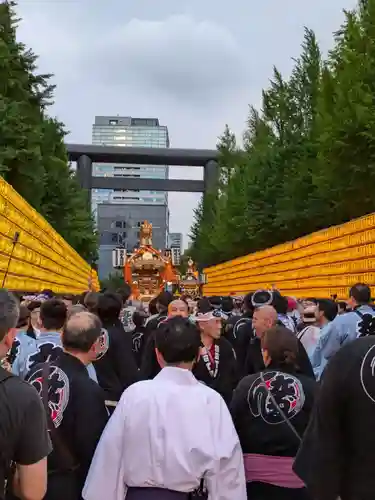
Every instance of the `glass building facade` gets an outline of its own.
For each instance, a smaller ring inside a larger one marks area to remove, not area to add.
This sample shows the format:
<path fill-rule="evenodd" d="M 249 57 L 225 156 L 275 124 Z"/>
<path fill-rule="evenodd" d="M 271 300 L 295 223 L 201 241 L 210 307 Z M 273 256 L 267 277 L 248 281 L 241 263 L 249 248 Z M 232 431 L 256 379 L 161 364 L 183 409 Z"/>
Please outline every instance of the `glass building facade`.
<path fill-rule="evenodd" d="M 106 278 L 113 271 L 112 264 L 112 251 L 117 247 L 122 247 L 131 252 L 139 243 L 139 232 L 142 221 L 147 220 L 153 223 L 153 243 L 157 248 L 162 249 L 166 248 L 169 225 L 168 194 L 166 192 L 152 191 L 140 191 L 117 189 L 93 189 L 91 192 L 92 208 L 97 224 L 99 235 L 99 275 L 101 279 Z M 93 125 L 92 138 L 93 145 L 127 147 L 168 148 L 169 144 L 168 130 L 166 126 L 161 126 L 158 119 L 152 118 L 139 118 L 112 116 L 97 116 Z M 102 177 L 167 179 L 169 175 L 169 166 L 147 165 L 93 163 L 93 176 Z"/>
<path fill-rule="evenodd" d="M 93 145 L 99 145 L 127 147 L 169 148 L 168 128 L 159 124 L 159 120 L 155 118 L 139 118 L 112 116 L 97 116 L 93 125 L 92 138 Z M 168 205 L 168 193 L 158 191 L 142 191 L 94 189 L 92 193 L 92 207 L 95 217 L 97 217 L 97 204 L 104 203 L 145 204 Z M 167 179 L 169 174 L 168 166 L 113 164 L 93 163 L 93 176 L 120 177 Z"/>

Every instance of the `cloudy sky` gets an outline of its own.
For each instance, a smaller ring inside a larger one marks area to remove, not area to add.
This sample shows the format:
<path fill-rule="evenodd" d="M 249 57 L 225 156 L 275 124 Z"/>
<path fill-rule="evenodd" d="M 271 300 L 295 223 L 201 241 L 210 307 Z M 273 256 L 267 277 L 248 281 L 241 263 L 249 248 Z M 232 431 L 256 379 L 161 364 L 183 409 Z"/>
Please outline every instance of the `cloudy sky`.
<path fill-rule="evenodd" d="M 286 76 L 290 72 L 293 58 L 299 55 L 304 26 L 314 29 L 324 52 L 332 46 L 332 34 L 343 20 L 342 10 L 354 8 L 357 0 L 189 0 L 19 0 L 18 13 L 22 18 L 18 37 L 40 56 L 39 64 L 42 71 L 53 73 L 56 90 L 56 102 L 51 112 L 67 125 L 69 142 L 91 142 L 91 128 L 95 115 L 110 115 L 115 114 L 143 117 L 158 117 L 161 123 L 168 126 L 172 147 L 201 148 L 213 148 L 226 123 L 240 136 L 243 130 L 249 104 L 259 106 L 262 87 L 266 88 L 274 65 Z M 171 231 L 188 233 L 199 195 L 170 193 Z M 175 167 L 170 174 L 175 178 L 202 178 L 200 170 Z"/>

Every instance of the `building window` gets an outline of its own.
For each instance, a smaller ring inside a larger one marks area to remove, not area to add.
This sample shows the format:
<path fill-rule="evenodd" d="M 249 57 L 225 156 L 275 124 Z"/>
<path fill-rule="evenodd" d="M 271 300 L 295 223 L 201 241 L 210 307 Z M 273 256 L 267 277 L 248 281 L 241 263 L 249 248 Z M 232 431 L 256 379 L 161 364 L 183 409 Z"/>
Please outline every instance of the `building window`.
<path fill-rule="evenodd" d="M 118 243 L 118 233 L 112 233 L 112 242 L 114 243 Z"/>
<path fill-rule="evenodd" d="M 116 221 L 115 226 L 117 228 L 122 228 L 122 221 Z"/>
<path fill-rule="evenodd" d="M 118 120 L 110 120 L 109 123 L 111 125 L 118 125 Z"/>

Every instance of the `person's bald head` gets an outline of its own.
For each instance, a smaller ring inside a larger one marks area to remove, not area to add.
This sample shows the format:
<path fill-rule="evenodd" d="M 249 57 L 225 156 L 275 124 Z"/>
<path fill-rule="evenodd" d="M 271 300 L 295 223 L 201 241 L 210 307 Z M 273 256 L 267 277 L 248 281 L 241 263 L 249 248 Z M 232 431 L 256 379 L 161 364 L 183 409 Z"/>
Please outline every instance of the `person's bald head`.
<path fill-rule="evenodd" d="M 100 337 L 102 330 L 102 325 L 100 319 L 95 315 L 89 312 L 77 312 L 68 319 L 62 333 L 62 343 L 65 350 L 69 351 L 73 351 L 81 353 L 89 353 Z"/>
<path fill-rule="evenodd" d="M 184 301 L 180 299 L 178 299 L 171 302 L 168 307 L 168 317 L 173 317 L 177 316 L 186 317 L 189 315 L 189 309 L 188 304 Z"/>
<path fill-rule="evenodd" d="M 275 308 L 269 305 L 268 305 L 257 308 L 254 313 L 252 322 L 254 330 L 257 336 L 257 337 L 261 338 L 265 331 L 272 327 L 276 326 L 278 317 Z"/>

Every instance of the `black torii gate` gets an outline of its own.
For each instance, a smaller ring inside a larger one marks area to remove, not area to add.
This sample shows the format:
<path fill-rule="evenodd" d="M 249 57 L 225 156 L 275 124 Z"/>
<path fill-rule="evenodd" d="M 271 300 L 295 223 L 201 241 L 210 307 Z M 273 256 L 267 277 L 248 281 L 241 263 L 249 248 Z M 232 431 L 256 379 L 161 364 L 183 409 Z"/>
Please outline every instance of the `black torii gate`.
<path fill-rule="evenodd" d="M 217 159 L 219 153 L 215 150 L 205 150 L 158 148 L 144 148 L 67 144 L 68 160 L 77 162 L 77 173 L 81 187 L 89 191 L 91 197 L 91 189 L 111 189 L 157 191 L 198 192 L 206 193 L 215 187 L 218 180 L 219 169 Z M 204 167 L 204 180 L 172 179 L 158 179 L 107 177 L 97 177 L 92 175 L 92 162 L 99 163 L 178 166 Z"/>

